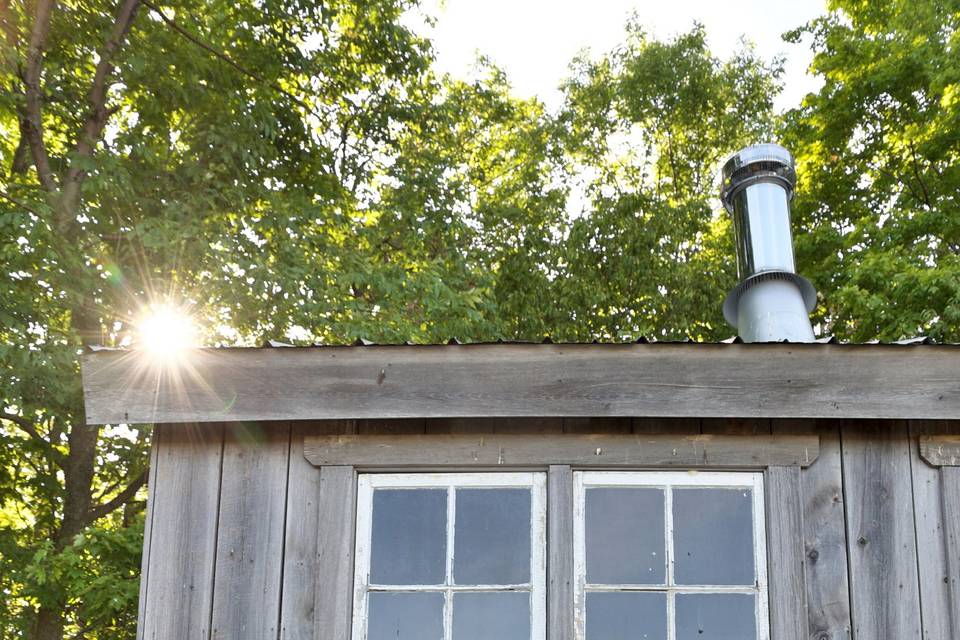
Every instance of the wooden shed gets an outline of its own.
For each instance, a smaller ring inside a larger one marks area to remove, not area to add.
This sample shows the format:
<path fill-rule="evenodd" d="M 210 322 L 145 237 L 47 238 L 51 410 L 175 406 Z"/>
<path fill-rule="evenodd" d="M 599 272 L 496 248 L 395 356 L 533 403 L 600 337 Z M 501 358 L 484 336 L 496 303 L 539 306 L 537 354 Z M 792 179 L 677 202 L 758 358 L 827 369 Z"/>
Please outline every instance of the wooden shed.
<path fill-rule="evenodd" d="M 138 634 L 148 639 L 471 640 L 731 640 L 952 640 L 960 637 L 960 350 L 949 345 L 736 344 L 506 344 L 326 347 L 197 350 L 177 364 L 151 365 L 136 352 L 100 350 L 86 355 L 82 364 L 88 423 L 154 423 Z"/>

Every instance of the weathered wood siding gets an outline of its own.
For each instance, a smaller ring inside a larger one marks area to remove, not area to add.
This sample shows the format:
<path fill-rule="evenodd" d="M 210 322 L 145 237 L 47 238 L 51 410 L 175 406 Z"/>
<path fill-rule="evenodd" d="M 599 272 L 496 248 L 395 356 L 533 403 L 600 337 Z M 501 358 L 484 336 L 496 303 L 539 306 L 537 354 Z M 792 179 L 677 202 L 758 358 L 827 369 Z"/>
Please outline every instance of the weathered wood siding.
<path fill-rule="evenodd" d="M 788 542 L 770 548 L 772 640 L 955 640 L 960 634 L 960 466 L 933 467 L 921 453 L 920 438 L 960 434 L 960 421 L 890 421 L 577 418 L 424 419 L 159 426 L 155 432 L 138 632 L 142 638 L 282 638 L 286 640 L 348 640 L 355 472 L 349 464 L 318 468 L 304 457 L 304 438 L 322 435 L 517 434 L 708 434 L 764 437 L 819 435 L 819 456 L 810 466 L 770 467 L 767 472 L 767 536 Z M 550 538 L 555 543 L 570 537 L 570 512 L 551 503 Z M 550 611 L 550 640 L 569 640 L 571 611 Z M 550 590 L 554 598 L 571 599 L 564 569 L 551 574 Z M 562 489 L 570 483 L 570 465 L 549 465 L 549 482 Z M 548 552 L 553 564 L 568 564 L 569 544 L 554 544 Z"/>

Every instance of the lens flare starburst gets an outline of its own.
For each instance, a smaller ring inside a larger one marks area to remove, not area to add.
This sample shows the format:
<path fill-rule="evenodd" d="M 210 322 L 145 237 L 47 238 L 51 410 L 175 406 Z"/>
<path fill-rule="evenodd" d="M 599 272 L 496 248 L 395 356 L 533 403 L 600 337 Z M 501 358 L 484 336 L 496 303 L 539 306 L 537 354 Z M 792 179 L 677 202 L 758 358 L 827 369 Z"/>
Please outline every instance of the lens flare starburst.
<path fill-rule="evenodd" d="M 164 304 L 147 308 L 142 314 L 137 325 L 137 340 L 136 345 L 156 360 L 170 360 L 180 358 L 190 349 L 196 346 L 197 338 L 197 327 L 187 311 L 168 304 Z"/>

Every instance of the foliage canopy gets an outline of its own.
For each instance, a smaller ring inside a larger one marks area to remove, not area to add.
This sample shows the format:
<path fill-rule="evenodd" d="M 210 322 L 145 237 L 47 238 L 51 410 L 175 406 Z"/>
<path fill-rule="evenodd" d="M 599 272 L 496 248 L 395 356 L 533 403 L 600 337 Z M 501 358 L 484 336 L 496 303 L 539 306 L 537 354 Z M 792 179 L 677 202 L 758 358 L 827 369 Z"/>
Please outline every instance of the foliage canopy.
<path fill-rule="evenodd" d="M 800 182 L 794 206 L 799 267 L 821 291 L 816 318 L 823 332 L 855 340 L 927 335 L 960 341 L 960 69 L 957 1 L 830 2 L 831 13 L 787 36 L 812 41 L 824 88 L 784 115 L 772 109 L 782 73 L 780 61 L 763 61 L 747 46 L 727 61 L 712 55 L 701 26 L 665 42 L 650 38 L 636 20 L 628 24 L 623 43 L 607 54 L 575 59 L 556 113 L 536 100 L 516 98 L 504 73 L 482 58 L 474 78 L 458 79 L 436 74 L 430 44 L 403 25 L 414 0 L 208 2 L 0 0 L 3 42 L 0 69 L 0 412 L 0 636 L 14 638 L 133 638 L 149 431 L 147 426 L 84 427 L 77 358 L 85 343 L 130 344 L 138 316 L 149 306 L 172 302 L 195 316 L 209 344 L 255 344 L 269 338 L 300 342 L 491 340 L 495 339 L 628 340 L 642 336 L 716 341 L 731 334 L 720 317 L 720 302 L 735 280 L 729 225 L 717 202 L 714 172 L 723 156 L 746 144 L 779 137 L 798 157 Z"/>

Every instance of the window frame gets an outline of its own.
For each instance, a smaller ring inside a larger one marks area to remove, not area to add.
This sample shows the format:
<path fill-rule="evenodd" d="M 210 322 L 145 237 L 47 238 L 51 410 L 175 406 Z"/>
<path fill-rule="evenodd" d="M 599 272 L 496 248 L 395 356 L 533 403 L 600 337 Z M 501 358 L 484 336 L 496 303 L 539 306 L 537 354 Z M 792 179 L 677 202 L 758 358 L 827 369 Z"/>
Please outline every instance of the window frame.
<path fill-rule="evenodd" d="M 361 473 L 357 475 L 356 526 L 354 539 L 353 610 L 350 638 L 354 640 L 366 640 L 369 594 L 374 592 L 423 593 L 444 593 L 443 623 L 445 640 L 452 638 L 453 620 L 453 593 L 491 593 L 528 592 L 529 596 L 531 640 L 546 640 L 547 616 L 547 474 L 542 471 L 503 471 L 434 473 L 412 471 L 408 473 Z M 453 585 L 454 536 L 456 529 L 456 491 L 463 488 L 472 489 L 493 488 L 529 488 L 531 492 L 531 536 L 530 583 L 522 585 Z M 372 550 L 373 496 L 375 490 L 385 488 L 410 489 L 447 489 L 445 579 L 443 585 L 371 585 L 369 579 Z"/>
<path fill-rule="evenodd" d="M 573 530 L 575 640 L 586 640 L 586 596 L 588 592 L 646 592 L 665 593 L 667 598 L 667 640 L 676 640 L 675 595 L 687 593 L 747 593 L 756 595 L 755 613 L 757 640 L 770 640 L 767 570 L 766 519 L 764 473 L 756 471 L 670 471 L 648 470 L 612 471 L 576 470 L 573 474 L 574 489 Z M 752 509 L 754 584 L 750 586 L 738 585 L 679 585 L 674 583 L 674 555 L 672 489 L 676 487 L 691 488 L 749 488 L 752 492 Z M 647 487 L 664 489 L 665 562 L 665 583 L 661 585 L 616 584 L 588 585 L 586 581 L 586 488 L 603 488 Z"/>
<path fill-rule="evenodd" d="M 316 543 L 313 619 L 315 640 L 341 640 L 352 637 L 355 528 L 357 513 L 357 473 L 516 471 L 547 471 L 549 514 L 547 548 L 547 640 L 574 640 L 573 514 L 574 472 L 583 470 L 656 471 L 756 471 L 764 474 L 764 487 L 770 640 L 799 640 L 808 636 L 807 581 L 805 574 L 804 505 L 801 488 L 801 469 L 815 463 L 821 451 L 819 434 L 730 435 L 693 435 L 682 433 L 642 434 L 605 432 L 584 434 L 527 434 L 511 436 L 483 433 L 307 435 L 303 441 L 303 457 L 318 470 L 316 485 L 319 516 Z M 620 452 L 614 459 L 607 454 L 612 451 Z"/>

